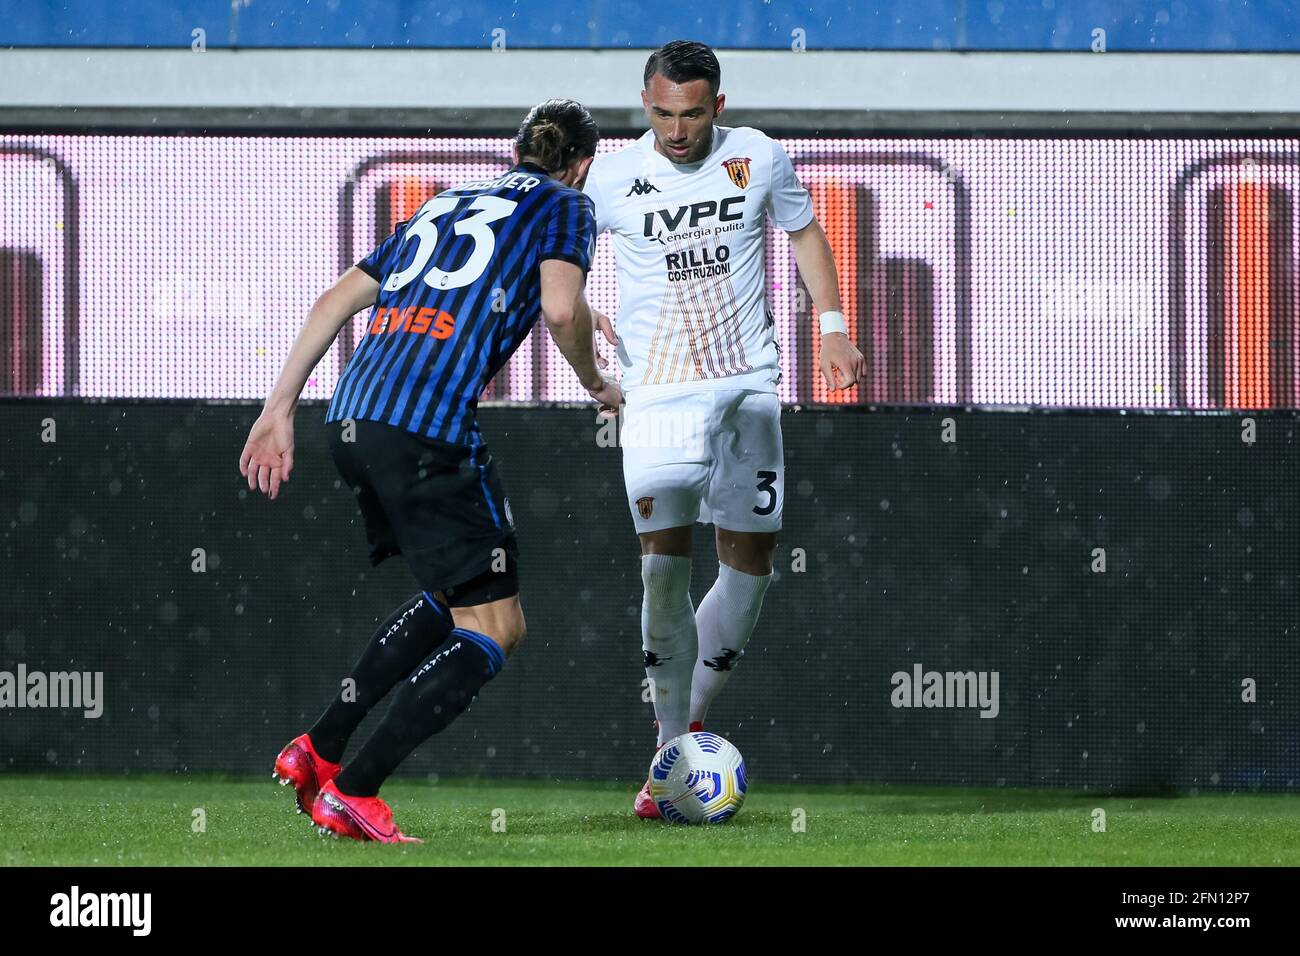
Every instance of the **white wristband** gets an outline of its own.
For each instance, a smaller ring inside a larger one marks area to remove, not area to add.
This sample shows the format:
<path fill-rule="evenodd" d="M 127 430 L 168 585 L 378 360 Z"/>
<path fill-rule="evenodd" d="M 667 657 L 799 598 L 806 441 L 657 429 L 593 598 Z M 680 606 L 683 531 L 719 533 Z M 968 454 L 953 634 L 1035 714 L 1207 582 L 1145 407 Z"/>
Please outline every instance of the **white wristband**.
<path fill-rule="evenodd" d="M 819 316 L 820 332 L 823 335 L 836 332 L 847 333 L 847 326 L 841 313 L 837 311 L 822 311 Z"/>

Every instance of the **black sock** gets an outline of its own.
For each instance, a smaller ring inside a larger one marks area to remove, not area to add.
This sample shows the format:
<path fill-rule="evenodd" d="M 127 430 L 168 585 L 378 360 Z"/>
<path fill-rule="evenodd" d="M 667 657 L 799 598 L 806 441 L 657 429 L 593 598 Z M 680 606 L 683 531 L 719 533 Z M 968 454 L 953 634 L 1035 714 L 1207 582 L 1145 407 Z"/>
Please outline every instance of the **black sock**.
<path fill-rule="evenodd" d="M 392 614 L 376 632 L 354 666 L 349 676 L 353 683 L 343 685 L 338 695 L 308 732 L 317 753 L 325 760 L 336 763 L 341 760 L 351 735 L 374 706 L 382 700 L 396 683 L 406 676 L 436 648 L 445 642 L 453 627 L 450 610 L 425 592 L 415 595 Z"/>
<path fill-rule="evenodd" d="M 457 628 L 451 632 L 451 637 L 415 671 L 396 693 L 387 713 L 370 738 L 336 778 L 335 784 L 341 792 L 353 796 L 374 796 L 383 782 L 420 743 L 449 726 L 469 705 L 483 685 L 499 671 L 505 660 L 504 650 L 487 636 L 470 630 Z"/>

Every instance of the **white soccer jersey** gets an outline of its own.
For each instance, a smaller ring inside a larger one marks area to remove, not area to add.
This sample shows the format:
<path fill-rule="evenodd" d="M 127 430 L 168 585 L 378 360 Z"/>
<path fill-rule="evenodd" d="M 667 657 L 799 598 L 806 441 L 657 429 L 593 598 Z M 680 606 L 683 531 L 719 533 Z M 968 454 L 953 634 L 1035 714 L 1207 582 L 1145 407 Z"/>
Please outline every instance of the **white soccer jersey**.
<path fill-rule="evenodd" d="M 767 308 L 764 245 L 766 219 L 789 232 L 802 229 L 814 219 L 811 197 L 795 176 L 791 162 L 779 144 L 755 128 L 714 127 L 711 152 L 700 163 L 677 165 L 655 150 L 653 130 L 618 152 L 598 157 L 592 165 L 584 188 L 595 204 L 598 231 L 612 233 L 621 301 L 616 320 L 623 388 L 629 392 L 643 388 L 750 388 L 773 392 L 779 377 L 779 350 Z"/>

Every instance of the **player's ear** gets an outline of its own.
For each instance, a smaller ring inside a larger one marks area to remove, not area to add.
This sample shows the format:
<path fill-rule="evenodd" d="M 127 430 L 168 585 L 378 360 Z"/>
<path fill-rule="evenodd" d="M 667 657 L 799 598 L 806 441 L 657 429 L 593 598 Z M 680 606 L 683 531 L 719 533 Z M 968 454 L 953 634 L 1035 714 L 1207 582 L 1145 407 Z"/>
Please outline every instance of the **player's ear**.
<path fill-rule="evenodd" d="M 721 115 L 725 106 L 725 94 L 718 94 L 715 101 L 715 107 L 714 116 L 715 118 Z"/>
<path fill-rule="evenodd" d="M 512 165 L 518 165 L 520 160 L 517 143 L 512 143 L 511 149 Z"/>
<path fill-rule="evenodd" d="M 651 110 L 650 102 L 647 91 L 644 88 L 641 92 L 641 99 L 645 115 L 649 118 Z"/>
<path fill-rule="evenodd" d="M 576 188 L 581 188 L 587 177 L 591 165 L 594 160 L 594 156 L 582 158 L 578 160 L 575 165 L 576 171 L 575 184 Z"/>

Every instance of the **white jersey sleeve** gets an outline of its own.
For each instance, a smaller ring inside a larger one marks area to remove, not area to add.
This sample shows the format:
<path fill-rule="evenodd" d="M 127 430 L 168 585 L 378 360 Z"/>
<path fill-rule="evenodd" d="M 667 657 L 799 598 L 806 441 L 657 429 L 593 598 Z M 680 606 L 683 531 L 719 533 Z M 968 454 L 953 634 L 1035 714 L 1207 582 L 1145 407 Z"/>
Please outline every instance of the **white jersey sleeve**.
<path fill-rule="evenodd" d="M 768 206 L 773 224 L 788 232 L 801 230 L 812 222 L 814 215 L 812 199 L 809 193 L 796 176 L 790 159 L 777 141 L 769 139 L 772 156 L 772 180 L 769 195 Z"/>

